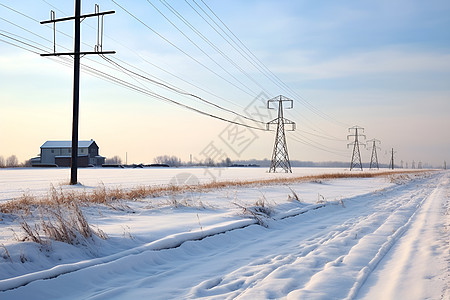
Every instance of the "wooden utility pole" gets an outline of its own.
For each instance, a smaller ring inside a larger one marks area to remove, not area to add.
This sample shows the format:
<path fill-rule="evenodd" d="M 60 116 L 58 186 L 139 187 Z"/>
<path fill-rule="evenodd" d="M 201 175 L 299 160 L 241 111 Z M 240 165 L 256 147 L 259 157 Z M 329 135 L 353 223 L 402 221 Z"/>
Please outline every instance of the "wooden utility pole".
<path fill-rule="evenodd" d="M 74 185 L 78 183 L 77 179 L 78 159 L 78 139 L 79 105 L 80 70 L 80 59 L 81 55 L 96 54 L 114 54 L 116 51 L 102 51 L 102 40 L 99 35 L 103 33 L 103 24 L 102 22 L 100 30 L 100 15 L 103 21 L 103 16 L 107 14 L 111 14 L 115 11 L 98 12 L 98 5 L 95 6 L 96 13 L 91 14 L 81 15 L 81 0 L 75 0 L 75 16 L 55 19 L 55 12 L 51 10 L 51 20 L 39 22 L 42 24 L 53 23 L 54 37 L 54 53 L 41 54 L 41 56 L 72 56 L 74 59 L 73 95 L 73 108 L 72 131 L 71 154 L 71 175 L 70 184 Z M 67 53 L 56 53 L 56 44 L 55 40 L 56 36 L 55 23 L 63 21 L 67 21 L 70 20 L 74 20 L 74 51 Z M 95 15 L 99 18 L 97 45 L 94 47 L 96 51 L 90 52 L 81 52 L 80 46 L 81 42 L 81 21 L 88 17 L 94 17 Z"/>

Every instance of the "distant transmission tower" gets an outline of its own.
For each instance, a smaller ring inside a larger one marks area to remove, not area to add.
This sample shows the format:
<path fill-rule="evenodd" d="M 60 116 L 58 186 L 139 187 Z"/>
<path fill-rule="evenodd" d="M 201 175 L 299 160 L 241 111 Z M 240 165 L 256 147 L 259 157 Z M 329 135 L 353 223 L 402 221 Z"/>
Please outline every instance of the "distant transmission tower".
<path fill-rule="evenodd" d="M 290 131 L 295 131 L 295 122 L 289 120 L 283 117 L 283 102 L 289 102 L 291 106 L 287 108 L 289 109 L 293 108 L 293 100 L 287 98 L 281 95 L 278 96 L 267 101 L 267 106 L 270 110 L 270 103 L 278 102 L 278 117 L 275 119 L 267 123 L 267 128 L 269 131 L 270 125 L 277 125 L 277 128 L 275 141 L 271 163 L 270 167 L 269 172 L 276 172 L 277 168 L 282 168 L 287 174 L 288 172 L 292 173 L 291 167 L 289 159 L 286 141 L 285 132 L 285 124 L 292 125 L 292 129 Z"/>
<path fill-rule="evenodd" d="M 446 161 L 444 161 L 444 170 L 448 169 L 447 168 Z"/>
<path fill-rule="evenodd" d="M 390 159 L 389 169 L 390 169 L 394 170 L 394 153 L 395 153 L 393 148 L 392 147 L 391 154 L 391 161 Z"/>
<path fill-rule="evenodd" d="M 371 139 L 373 140 L 368 140 L 367 143 L 373 142 L 371 143 L 373 143 L 371 147 L 372 149 L 371 159 L 369 168 L 371 169 L 374 168 L 379 169 L 378 159 L 377 154 L 377 148 L 380 148 L 378 147 L 377 146 L 377 142 L 378 144 L 382 143 L 380 141 L 376 139 Z"/>
<path fill-rule="evenodd" d="M 413 159 L 412 164 L 412 169 L 415 169 L 415 161 Z"/>
<path fill-rule="evenodd" d="M 418 163 L 418 169 L 422 169 L 422 163 L 420 160 Z"/>
<path fill-rule="evenodd" d="M 356 167 L 359 167 L 362 172 L 363 168 L 362 165 L 360 152 L 359 147 L 359 136 L 364 136 L 362 137 L 366 138 L 365 135 L 358 133 L 360 132 L 364 132 L 364 128 L 360 127 L 356 125 L 348 129 L 350 133 L 350 131 L 354 130 L 354 134 L 349 135 L 348 134 L 347 139 L 349 139 L 349 137 L 355 137 L 355 138 L 354 142 L 348 144 L 347 147 L 351 145 L 353 145 L 353 149 L 350 167 L 350 171 L 351 170 Z M 365 146 L 365 143 L 361 145 Z"/>

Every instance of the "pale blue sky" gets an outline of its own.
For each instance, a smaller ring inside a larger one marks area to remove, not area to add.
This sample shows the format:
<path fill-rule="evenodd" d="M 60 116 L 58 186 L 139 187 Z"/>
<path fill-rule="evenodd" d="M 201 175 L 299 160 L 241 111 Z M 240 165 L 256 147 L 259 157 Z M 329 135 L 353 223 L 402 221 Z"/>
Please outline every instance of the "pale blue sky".
<path fill-rule="evenodd" d="M 295 100 L 293 110 L 286 112 L 286 116 L 297 123 L 298 132 L 287 133 L 289 153 L 292 159 L 318 161 L 348 161 L 352 151 L 346 148 L 347 128 L 357 124 L 364 127 L 367 137 L 382 140 L 380 162 L 389 162 L 385 152 L 393 147 L 398 160 L 422 162 L 439 166 L 450 159 L 450 1 L 218 1 L 204 0 L 227 25 L 266 66 L 289 86 L 290 90 L 282 89 L 258 72 L 203 21 L 187 3 L 196 6 L 193 1 L 168 1 L 179 13 L 245 71 L 252 79 L 240 72 L 183 24 L 159 1 L 116 1 L 149 26 L 192 57 L 187 56 L 162 39 L 110 1 L 99 1 L 101 10 L 115 10 L 117 14 L 105 16 L 104 50 L 117 50 L 113 58 L 137 67 L 151 75 L 241 114 L 245 114 L 255 107 L 254 99 L 263 91 L 269 98 L 282 94 Z M 124 157 L 127 151 L 130 162 L 151 162 L 156 155 L 175 154 L 187 162 L 190 154 L 201 160 L 203 151 L 211 143 L 232 159 L 270 158 L 274 139 L 274 132 L 246 131 L 243 140 L 250 139 L 248 145 L 225 139 L 230 131 L 228 124 L 146 96 L 82 72 L 80 115 L 80 139 L 96 139 L 102 155 Z M 0 41 L 0 155 L 5 157 L 15 153 L 21 161 L 38 154 L 40 145 L 47 140 L 69 140 L 71 135 L 72 69 L 57 63 L 55 59 L 43 58 Z M 52 34 L 52 30 L 0 5 L 0 33 L 30 43 L 38 42 L 46 47 L 52 47 Z M 233 121 L 235 116 L 189 98 L 134 79 L 116 70 L 99 57 L 82 58 L 83 63 L 186 104 Z M 50 10 L 56 8 L 56 18 L 73 14 L 73 1 L 22 1 L 2 0 L 3 4 L 37 20 L 48 20 Z M 96 18 L 82 22 L 83 50 L 92 50 L 95 41 Z M 206 53 L 216 60 L 217 65 L 181 34 L 148 3 L 158 8 Z M 65 51 L 63 47 L 72 48 L 72 39 L 57 32 L 58 51 Z M 73 24 L 57 23 L 57 29 L 72 37 Z M 84 13 L 94 12 L 94 1 L 86 0 L 82 3 Z M 191 58 L 197 60 L 232 83 L 232 85 L 195 62 Z M 365 163 L 370 159 L 370 153 L 364 149 L 362 156 Z M 265 111 L 265 122 L 276 116 Z M 316 114 L 306 107 L 311 104 L 320 112 Z M 9 21 L 40 36 L 35 35 L 7 22 Z M 160 70 L 168 70 L 185 82 Z M 1 35 L 0 40 L 15 42 Z M 205 9 L 200 0 L 195 1 Z"/>

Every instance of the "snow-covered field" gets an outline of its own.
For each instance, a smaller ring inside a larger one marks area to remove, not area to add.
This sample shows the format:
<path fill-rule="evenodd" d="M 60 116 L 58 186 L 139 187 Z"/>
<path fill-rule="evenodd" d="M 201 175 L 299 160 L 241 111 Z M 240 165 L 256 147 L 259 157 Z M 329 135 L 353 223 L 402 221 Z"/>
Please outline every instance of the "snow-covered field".
<path fill-rule="evenodd" d="M 393 175 L 386 177 L 322 180 L 284 185 L 233 187 L 202 192 L 191 192 L 133 201 L 119 201 L 109 206 L 97 205 L 82 208 L 91 226 L 105 231 L 109 239 L 94 238 L 75 246 L 57 242 L 42 246 L 31 242 L 20 242 L 20 219 L 12 215 L 0 215 L 0 299 L 283 299 L 450 299 L 450 250 L 449 241 L 450 219 L 450 172 L 436 171 L 417 175 Z M 340 169 L 294 169 L 294 174 L 268 174 L 263 168 L 237 168 L 210 170 L 193 169 L 82 169 L 79 174 L 80 186 L 67 187 L 69 169 L 32 169 L 0 170 L 0 201 L 11 200 L 24 194 L 41 195 L 48 193 L 51 184 L 59 189 L 93 189 L 99 185 L 127 188 L 142 185 L 158 185 L 212 181 L 211 171 L 216 175 L 215 180 L 240 180 L 339 172 L 345 172 Z M 261 219 L 263 226 L 241 208 L 255 206 L 256 202 L 263 202 L 272 214 Z M 301 202 L 291 200 L 294 191 L 300 197 Z"/>
<path fill-rule="evenodd" d="M 214 167 L 210 168 L 139 168 L 131 169 L 109 168 L 82 168 L 78 170 L 78 180 L 83 186 L 74 188 L 89 189 L 96 188 L 100 183 L 108 187 L 121 187 L 126 188 L 144 185 L 165 185 L 188 182 L 194 184 L 196 181 L 202 183 L 215 181 L 264 179 L 282 177 L 295 177 L 307 175 L 338 173 L 344 173 L 350 171 L 339 168 L 293 168 L 293 173 L 268 173 L 266 168 L 237 168 Z M 45 169 L 25 168 L 18 168 L 16 169 L 0 169 L 0 201 L 9 200 L 19 197 L 25 193 L 36 195 L 44 194 L 48 193 L 51 184 L 56 188 L 69 189 L 74 189 L 70 186 L 67 186 L 70 176 L 70 169 L 66 168 Z"/>

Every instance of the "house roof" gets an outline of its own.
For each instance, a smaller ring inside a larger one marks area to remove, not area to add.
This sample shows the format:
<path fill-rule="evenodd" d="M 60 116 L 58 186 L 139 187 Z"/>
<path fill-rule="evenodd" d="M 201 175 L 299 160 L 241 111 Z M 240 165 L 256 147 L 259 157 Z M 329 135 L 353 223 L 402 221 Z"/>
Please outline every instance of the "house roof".
<path fill-rule="evenodd" d="M 72 144 L 72 142 L 70 141 L 47 141 L 40 147 L 43 148 L 71 148 Z M 96 142 L 94 140 L 91 140 L 87 141 L 79 141 L 78 143 L 78 147 L 81 148 L 87 148 L 91 146 L 91 145 Z"/>

